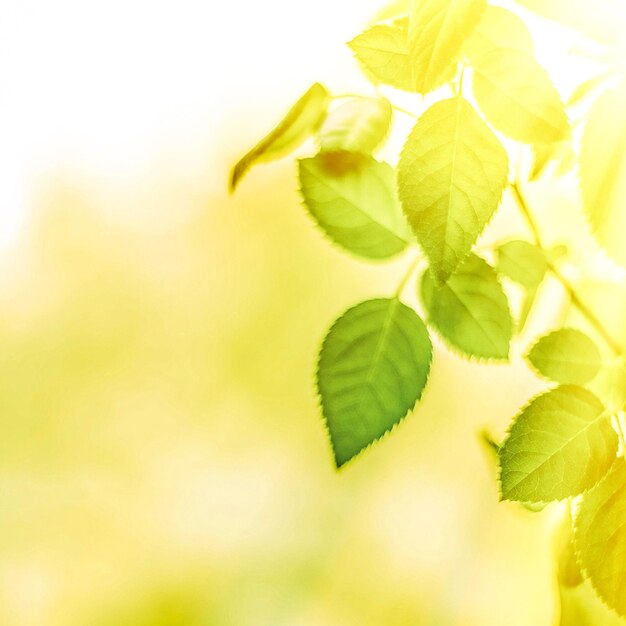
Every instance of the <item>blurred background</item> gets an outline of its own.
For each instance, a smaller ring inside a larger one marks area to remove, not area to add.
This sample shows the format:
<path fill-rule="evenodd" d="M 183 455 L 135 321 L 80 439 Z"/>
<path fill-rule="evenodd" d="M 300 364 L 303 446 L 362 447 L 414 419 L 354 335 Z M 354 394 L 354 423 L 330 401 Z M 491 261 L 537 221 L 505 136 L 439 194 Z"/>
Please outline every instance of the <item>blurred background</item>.
<path fill-rule="evenodd" d="M 0 0 L 0 624 L 6 626 L 406 626 L 411 625 L 550 626 L 555 614 L 551 548 L 555 511 L 536 513 L 498 502 L 495 468 L 477 436 L 484 426 L 500 438 L 516 410 L 542 385 L 519 361 L 511 366 L 476 366 L 452 356 L 438 344 L 428 390 L 415 413 L 390 437 L 339 473 L 334 470 L 313 387 L 315 353 L 328 325 L 341 311 L 363 298 L 389 294 L 408 259 L 373 268 L 330 247 L 300 208 L 292 159 L 254 169 L 232 199 L 225 192 L 229 168 L 316 79 L 335 92 L 369 91 L 345 43 L 382 7 L 378 0 L 229 2 L 140 0 Z"/>

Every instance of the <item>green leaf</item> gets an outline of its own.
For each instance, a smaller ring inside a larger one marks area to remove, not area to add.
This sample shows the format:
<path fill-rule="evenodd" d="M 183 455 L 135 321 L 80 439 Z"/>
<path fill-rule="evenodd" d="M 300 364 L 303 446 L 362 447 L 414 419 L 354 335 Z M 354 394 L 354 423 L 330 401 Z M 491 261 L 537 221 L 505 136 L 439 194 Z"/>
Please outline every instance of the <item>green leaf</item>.
<path fill-rule="evenodd" d="M 423 114 L 410 134 L 402 152 L 398 168 L 399 193 L 409 222 L 430 262 L 431 270 L 437 282 L 444 283 L 471 251 L 472 247 L 499 205 L 508 175 L 508 156 L 497 138 L 464 98 L 453 98 L 436 103 Z"/>
<path fill-rule="evenodd" d="M 564 384 L 583 385 L 593 379 L 598 373 L 602 365 L 602 358 L 599 350 L 591 339 L 581 331 L 569 328 L 562 328 L 542 337 L 533 347 L 526 357 L 538 373 L 553 381 Z"/>
<path fill-rule="evenodd" d="M 331 109 L 321 127 L 319 134 L 322 151 L 331 152 L 344 151 L 371 154 L 381 143 L 386 137 L 390 127 L 392 116 L 392 108 L 389 102 L 384 98 L 350 97 L 342 100 L 336 108 Z"/>
<path fill-rule="evenodd" d="M 473 91 L 479 107 L 494 127 L 512 139 L 530 144 L 558 142 L 567 139 L 570 135 L 569 123 L 558 92 L 545 71 L 530 55 L 511 49 L 496 49 L 477 57 L 474 61 Z"/>
<path fill-rule="evenodd" d="M 366 156 L 349 153 L 322 153 L 314 157 L 299 161 L 299 175 L 301 190 L 306 207 L 319 225 L 333 241 L 354 254 L 371 259 L 382 259 L 390 257 L 404 250 L 410 238 L 410 233 L 397 196 L 394 170 L 387 164 Z"/>
<path fill-rule="evenodd" d="M 465 41 L 469 37 L 481 18 L 487 6 L 485 0 L 414 0 L 409 20 L 409 47 L 414 70 L 414 83 L 416 91 L 426 94 L 450 80 L 456 72 L 455 66 Z"/>
<path fill-rule="evenodd" d="M 626 560 L 624 556 L 626 552 L 626 462 L 621 457 L 614 464 L 607 476 L 595 487 L 584 496 L 576 512 L 574 526 L 575 546 L 579 561 L 595 590 L 604 602 L 623 617 L 626 617 Z"/>
<path fill-rule="evenodd" d="M 257 162 L 266 162 L 278 159 L 292 152 L 312 133 L 316 131 L 325 116 L 330 97 L 326 89 L 320 83 L 315 83 L 296 103 L 278 125 L 240 160 L 233 168 L 230 179 L 230 191 L 233 192 L 247 171 Z"/>
<path fill-rule="evenodd" d="M 317 375 L 317 384 L 337 466 L 343 465 L 367 446 L 384 435 L 410 411 L 421 396 L 427 381 L 432 357 L 432 345 L 425 325 L 415 312 L 395 298 L 366 301 L 350 309 L 334 323 L 322 345 Z"/>
<path fill-rule="evenodd" d="M 528 289 L 536 289 L 544 279 L 548 267 L 546 259 L 542 251 L 538 246 L 522 240 L 514 240 L 497 247 L 497 260 L 496 269 L 498 273 L 522 285 Z"/>
<path fill-rule="evenodd" d="M 626 230 L 626 213 L 624 209 L 624 198 L 626 198 L 626 117 L 623 113 L 626 109 L 626 82 L 619 87 L 606 92 L 594 102 L 584 131 L 581 148 L 579 173 L 582 193 L 587 215 L 592 228 L 599 242 L 615 260 L 626 266 L 626 248 L 623 235 Z"/>
<path fill-rule="evenodd" d="M 465 44 L 464 51 L 472 63 L 483 54 L 499 48 L 514 49 L 529 55 L 534 55 L 534 46 L 532 38 L 524 22 L 515 14 L 503 8 L 489 5 L 486 10 L 476 28 Z"/>
<path fill-rule="evenodd" d="M 501 472 L 500 477 L 502 498 L 507 500 L 537 502 L 558 500 L 577 495 L 594 486 L 608 471 L 616 456 L 618 445 L 617 436 L 601 403 L 591 392 L 577 386 L 565 385 L 556 388 L 536 397 L 516 418 L 499 452 Z"/>
<path fill-rule="evenodd" d="M 450 345 L 468 356 L 490 359 L 507 359 L 508 355 L 513 326 L 507 298 L 497 279 L 495 271 L 481 258 L 471 255 L 449 279 L 445 285 L 436 286 L 429 271 L 424 274 L 421 284 L 421 298 L 427 313 L 428 322 L 434 326 L 445 341 Z"/>
<path fill-rule="evenodd" d="M 414 91 L 413 71 L 409 56 L 408 37 L 408 18 L 398 20 L 392 24 L 382 24 L 374 26 L 352 40 L 348 44 L 367 75 L 380 82 L 405 91 Z"/>

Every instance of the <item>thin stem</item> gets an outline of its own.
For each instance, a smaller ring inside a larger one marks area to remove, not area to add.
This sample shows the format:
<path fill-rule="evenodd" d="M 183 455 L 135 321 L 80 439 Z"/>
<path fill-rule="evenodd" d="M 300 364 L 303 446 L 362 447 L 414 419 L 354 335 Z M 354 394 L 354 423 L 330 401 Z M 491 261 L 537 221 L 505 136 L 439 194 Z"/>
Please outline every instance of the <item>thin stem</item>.
<path fill-rule="evenodd" d="M 392 103 L 391 104 L 392 108 L 397 111 L 406 115 L 418 119 L 419 115 L 409 110 Z"/>
<path fill-rule="evenodd" d="M 464 63 L 463 65 L 462 63 L 459 78 L 457 97 L 462 97 L 463 91 L 463 84 L 466 67 Z"/>
<path fill-rule="evenodd" d="M 421 257 L 417 255 L 409 265 L 397 288 L 395 292 L 394 297 L 399 299 L 401 295 L 409 280 L 421 261 Z"/>
<path fill-rule="evenodd" d="M 576 292 L 573 286 L 555 265 L 552 261 L 547 260 L 548 269 L 561 284 L 569 296 L 572 304 L 583 316 L 602 338 L 608 347 L 615 356 L 619 356 L 623 354 L 623 350 L 619 343 L 614 339 L 593 311 L 582 299 Z M 540 232 L 521 189 L 520 183 L 516 182 L 511 183 L 511 188 L 521 213 L 528 225 L 534 239 L 536 245 L 545 251 Z"/>

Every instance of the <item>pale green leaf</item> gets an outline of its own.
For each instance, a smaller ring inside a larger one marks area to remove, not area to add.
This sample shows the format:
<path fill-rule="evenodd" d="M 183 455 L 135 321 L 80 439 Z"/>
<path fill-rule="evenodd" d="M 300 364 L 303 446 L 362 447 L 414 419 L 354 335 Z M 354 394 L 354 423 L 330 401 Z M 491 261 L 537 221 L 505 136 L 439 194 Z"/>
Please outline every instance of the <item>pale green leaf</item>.
<path fill-rule="evenodd" d="M 626 230 L 626 213 L 624 209 L 626 196 L 626 109 L 626 83 L 620 87 L 609 91 L 600 96 L 594 103 L 584 131 L 581 150 L 579 171 L 582 193 L 587 215 L 592 228 L 600 243 L 616 261 L 626 266 L 626 245 L 624 245 L 624 234 Z"/>
<path fill-rule="evenodd" d="M 425 308 L 428 322 L 435 327 L 444 340 L 454 348 L 469 356 L 490 359 L 508 359 L 513 324 L 506 295 L 498 281 L 495 271 L 482 259 L 471 254 L 443 286 L 437 286 L 428 271 L 424 274 L 421 284 L 421 298 Z"/>
<path fill-rule="evenodd" d="M 599 371 L 602 365 L 602 358 L 599 350 L 593 341 L 585 334 L 578 330 L 570 328 L 563 328 L 550 333 L 541 338 L 531 349 L 527 358 L 537 372 L 549 379 L 559 383 L 582 385 L 593 379 Z"/>
<path fill-rule="evenodd" d="M 538 143 L 551 143 L 564 140 L 570 136 L 570 126 L 559 94 L 545 71 L 532 56 L 514 49 L 496 49 L 491 52 L 483 54 L 474 60 L 473 88 L 475 97 L 480 108 L 493 126 L 507 136 L 515 140 L 531 144 Z"/>
<path fill-rule="evenodd" d="M 431 270 L 437 282 L 443 283 L 469 254 L 472 247 L 499 205 L 508 178 L 508 156 L 497 138 L 464 98 L 455 98 L 438 102 L 423 114 L 410 134 L 402 152 L 398 168 L 399 193 L 409 222 L 430 262 Z"/>
<path fill-rule="evenodd" d="M 503 499 L 520 501 L 543 502 L 558 500 L 577 495 L 594 486 L 606 473 L 614 461 L 618 447 L 617 436 L 602 404 L 591 392 L 573 385 L 563 385 L 538 396 L 516 417 L 508 434 L 499 451 L 501 492 Z"/>
<path fill-rule="evenodd" d="M 414 91 L 413 69 L 409 58 L 408 35 L 408 19 L 401 19 L 391 24 L 380 24 L 372 27 L 356 37 L 348 43 L 365 72 L 377 82 L 383 83 L 405 91 Z"/>
<path fill-rule="evenodd" d="M 301 191 L 306 207 L 319 225 L 332 240 L 349 251 L 365 258 L 378 259 L 388 258 L 404 250 L 410 238 L 410 233 L 397 196 L 394 170 L 386 163 L 377 161 L 371 157 L 349 153 L 321 153 L 315 157 L 299 160 L 299 176 Z"/>
<path fill-rule="evenodd" d="M 382 436 L 406 416 L 421 396 L 427 381 L 432 355 L 432 347 L 426 326 L 415 312 L 395 298 L 366 301 L 350 309 L 334 323 L 322 345 L 317 375 L 317 384 L 337 466 L 343 465 L 368 445 Z"/>
<path fill-rule="evenodd" d="M 497 260 L 496 269 L 498 273 L 522 285 L 528 289 L 536 289 L 545 277 L 548 265 L 541 248 L 528 242 L 520 240 L 514 240 L 497 247 Z"/>
<path fill-rule="evenodd" d="M 271 161 L 282 157 L 296 149 L 304 140 L 317 130 L 324 118 L 330 97 L 326 89 L 319 83 L 315 83 L 296 103 L 278 125 L 240 160 L 233 168 L 230 179 L 230 190 L 233 191 L 246 173 L 255 163 Z"/>
<path fill-rule="evenodd" d="M 472 62 L 483 54 L 499 48 L 510 48 L 532 56 L 534 52 L 534 46 L 532 38 L 524 22 L 516 14 L 503 8 L 489 5 L 474 31 L 465 44 L 464 51 Z"/>
<path fill-rule="evenodd" d="M 611 470 L 606 477 L 584 496 L 575 515 L 575 546 L 580 564 L 595 590 L 603 601 L 622 616 L 626 618 L 626 557 L 626 462 L 621 458 L 615 461 Z"/>
<path fill-rule="evenodd" d="M 485 0 L 414 0 L 409 20 L 409 47 L 414 70 L 414 87 L 419 93 L 426 94 L 449 80 L 455 73 L 455 66 L 465 41 L 471 34 L 481 18 L 487 5 Z"/>
<path fill-rule="evenodd" d="M 331 109 L 323 123 L 319 132 L 320 143 L 322 151 L 344 151 L 370 154 L 378 147 L 388 134 L 392 117 L 392 108 L 390 104 L 385 98 L 350 97 L 341 100 L 335 108 Z"/>

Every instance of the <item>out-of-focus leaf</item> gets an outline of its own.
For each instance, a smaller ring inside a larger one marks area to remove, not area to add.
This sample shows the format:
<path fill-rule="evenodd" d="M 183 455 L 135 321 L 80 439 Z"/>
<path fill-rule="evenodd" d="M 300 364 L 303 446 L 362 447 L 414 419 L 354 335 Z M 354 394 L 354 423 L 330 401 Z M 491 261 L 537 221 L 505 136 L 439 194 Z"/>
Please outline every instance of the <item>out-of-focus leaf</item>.
<path fill-rule="evenodd" d="M 483 54 L 500 48 L 517 50 L 529 55 L 534 55 L 534 46 L 532 38 L 524 22 L 516 14 L 503 8 L 489 5 L 471 36 L 467 40 L 464 47 L 464 51 L 472 62 Z"/>
<path fill-rule="evenodd" d="M 522 285 L 528 289 L 533 289 L 538 287 L 545 277 L 548 265 L 542 250 L 538 246 L 522 240 L 514 240 L 497 247 L 497 260 L 496 269 L 498 273 Z"/>
<path fill-rule="evenodd" d="M 576 165 L 577 156 L 570 139 L 552 144 L 548 143 L 537 143 L 532 146 L 533 156 L 533 166 L 529 178 L 533 181 L 540 178 L 550 163 L 555 163 L 552 173 L 557 176 L 562 176 L 571 171 Z"/>
<path fill-rule="evenodd" d="M 563 384 L 571 384 L 582 385 L 590 381 L 596 376 L 602 365 L 602 358 L 599 350 L 593 341 L 585 334 L 577 329 L 567 328 L 562 328 L 540 338 L 530 351 L 527 358 L 536 371 L 550 380 Z"/>
<path fill-rule="evenodd" d="M 377 259 L 388 258 L 404 250 L 411 236 L 397 196 L 394 170 L 387 164 L 376 160 L 371 157 L 352 153 L 321 153 L 315 157 L 301 160 L 299 164 L 299 175 L 301 191 L 307 208 L 319 225 L 333 241 L 353 253 L 366 258 Z"/>
<path fill-rule="evenodd" d="M 554 550 L 556 559 L 557 579 L 560 586 L 566 588 L 573 588 L 579 586 L 583 581 L 583 577 L 575 554 L 573 536 L 573 525 L 570 504 L 568 504 L 565 515 L 556 530 L 554 538 Z"/>
<path fill-rule="evenodd" d="M 386 98 L 349 97 L 341 100 L 338 106 L 330 110 L 319 131 L 320 142 L 322 151 L 332 152 L 343 151 L 370 154 L 378 147 L 388 134 L 392 117 L 392 107 Z"/>
<path fill-rule="evenodd" d="M 517 2 L 545 17 L 566 26 L 577 30 L 605 44 L 610 44 L 619 40 L 623 33 L 623 0 L 596 0 L 592 3 L 588 0 L 517 0 Z"/>
<path fill-rule="evenodd" d="M 584 495 L 575 515 L 574 527 L 575 545 L 579 561 L 595 590 L 603 601 L 622 616 L 626 618 L 626 595 L 624 591 L 626 584 L 626 514 L 626 462 L 622 459 L 617 459 L 607 476 L 590 491 Z"/>
<path fill-rule="evenodd" d="M 432 273 L 437 283 L 444 283 L 469 254 L 476 240 L 498 207 L 508 176 L 508 156 L 500 142 L 467 101 L 461 97 L 438 102 L 423 114 L 410 134 L 401 154 L 398 170 L 399 193 L 409 222 L 429 260 Z"/>
<path fill-rule="evenodd" d="M 541 143 L 551 143 L 566 140 L 570 134 L 570 126 L 558 92 L 543 68 L 529 55 L 514 49 L 495 49 L 476 58 L 473 66 L 475 70 L 473 84 L 474 94 L 480 108 L 491 123 L 504 134 L 512 139 L 530 144 Z"/>
<path fill-rule="evenodd" d="M 567 102 L 568 107 L 574 106 L 579 103 L 594 92 L 598 88 L 604 84 L 611 76 L 606 72 L 584 81 L 575 88 Z"/>
<path fill-rule="evenodd" d="M 587 581 L 576 587 L 568 588 L 561 585 L 559 589 L 560 601 L 560 614 L 558 626 L 624 626 L 624 620 L 606 606 L 594 591 L 590 583 Z"/>
<path fill-rule="evenodd" d="M 468 356 L 489 359 L 508 359 L 513 324 L 506 295 L 498 281 L 495 271 L 482 259 L 471 254 L 443 286 L 437 287 L 428 271 L 424 274 L 421 284 L 421 298 L 427 313 L 427 321 L 434 326 L 447 343 Z"/>
<path fill-rule="evenodd" d="M 465 41 L 472 33 L 486 9 L 486 0 L 414 0 L 409 20 L 409 48 L 414 70 L 414 87 L 419 93 L 426 94 L 451 79 L 455 73 L 455 66 Z"/>
<path fill-rule="evenodd" d="M 367 75 L 372 78 L 374 82 L 380 82 L 405 91 L 414 91 L 413 69 L 409 57 L 408 32 L 408 18 L 398 20 L 391 24 L 383 24 L 375 25 L 353 39 L 348 44 Z"/>
<path fill-rule="evenodd" d="M 384 21 L 396 19 L 404 17 L 408 17 L 411 7 L 411 0 L 392 0 L 382 10 L 377 13 L 372 21 L 373 24 L 377 24 Z"/>
<path fill-rule="evenodd" d="M 518 415 L 499 451 L 501 492 L 503 499 L 532 502 L 548 502 L 578 495 L 596 484 L 607 472 L 615 460 L 618 446 L 617 436 L 602 403 L 590 392 L 574 385 L 564 385 L 537 396 Z"/>
<path fill-rule="evenodd" d="M 595 101 L 585 128 L 582 143 L 579 168 L 582 193 L 587 215 L 592 228 L 600 243 L 614 259 L 626 266 L 626 245 L 624 245 L 624 235 L 626 228 L 626 139 L 626 82 L 619 87 L 606 92 Z"/>
<path fill-rule="evenodd" d="M 230 179 L 230 192 L 234 191 L 236 187 L 246 173 L 255 163 L 271 161 L 282 157 L 296 149 L 307 137 L 319 127 L 325 115 L 330 98 L 328 91 L 320 83 L 315 83 L 296 103 L 278 125 L 240 160 L 233 168 Z"/>
<path fill-rule="evenodd" d="M 341 466 L 370 444 L 381 437 L 406 416 L 421 396 L 427 381 L 432 357 L 432 345 L 425 325 L 413 310 L 395 298 L 366 301 L 350 309 L 334 323 L 322 345 L 317 374 L 317 384 L 337 466 Z"/>

